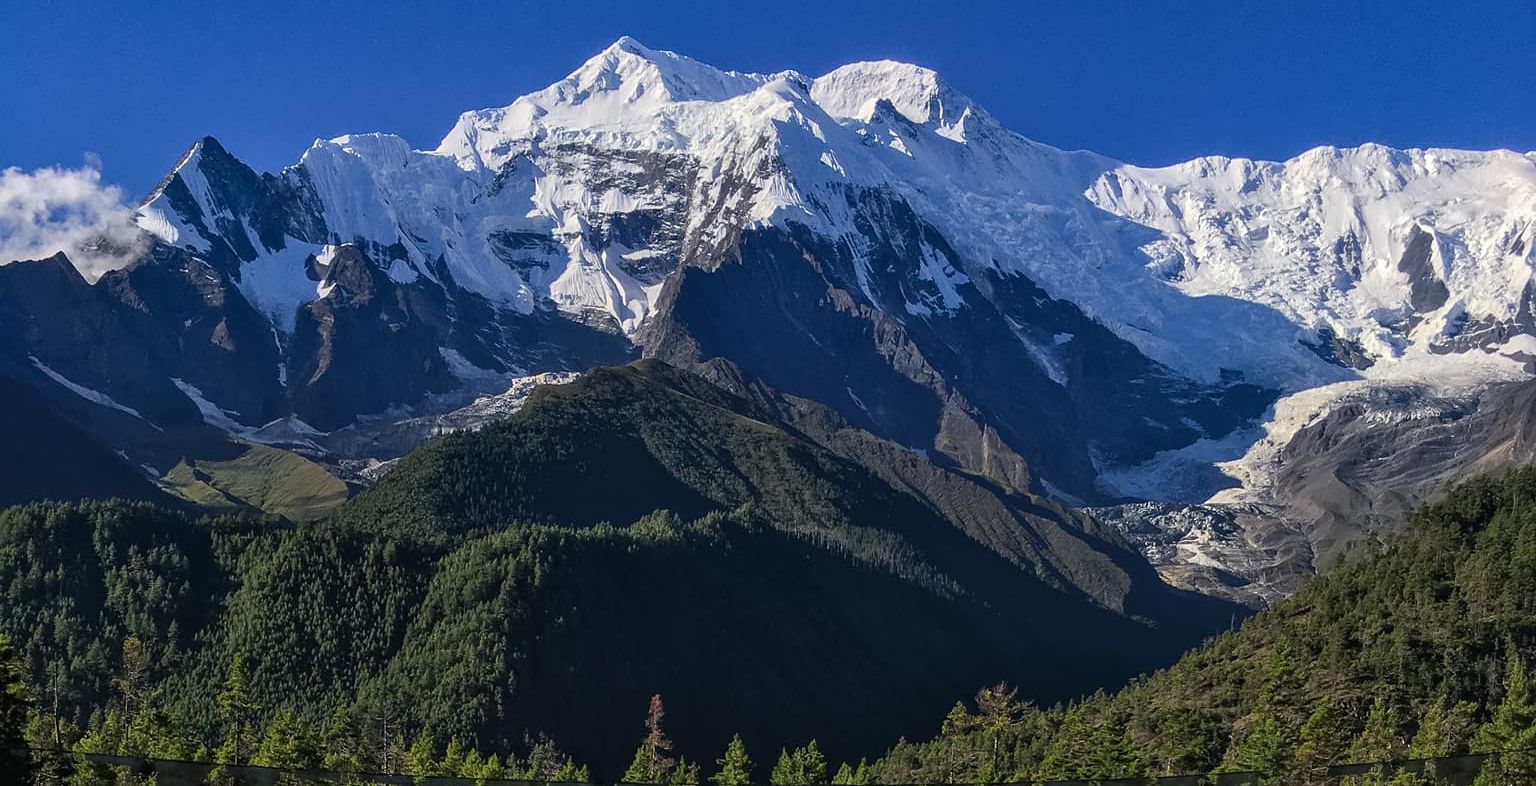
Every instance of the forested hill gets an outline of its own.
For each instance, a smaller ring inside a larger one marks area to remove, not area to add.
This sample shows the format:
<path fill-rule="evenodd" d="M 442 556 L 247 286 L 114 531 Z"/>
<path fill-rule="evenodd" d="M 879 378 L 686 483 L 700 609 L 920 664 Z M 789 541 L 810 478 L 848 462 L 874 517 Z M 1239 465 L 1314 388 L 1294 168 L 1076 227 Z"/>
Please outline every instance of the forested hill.
<path fill-rule="evenodd" d="M 236 517 L 200 520 L 140 503 L 39 504 L 0 512 L 0 631 L 17 643 L 40 690 L 58 687 L 67 720 L 84 725 L 113 706 L 156 719 L 182 755 L 227 738 L 216 700 L 234 662 L 241 661 L 258 724 L 293 716 L 318 726 L 340 708 L 407 739 L 421 734 L 486 750 L 523 752 L 543 734 L 602 774 L 615 774 L 628 760 L 648 698 L 663 693 L 680 752 L 707 762 L 739 731 L 755 751 L 797 745 L 813 737 L 835 757 L 875 754 L 899 736 L 920 734 L 958 696 L 1003 679 L 1044 703 L 1067 699 L 1165 662 L 1231 618 L 1233 607 L 1171 590 L 1119 543 L 1054 507 L 923 462 L 900 447 L 830 424 L 817 441 L 743 400 L 658 362 L 594 372 L 576 383 L 542 391 L 513 418 L 477 433 L 451 435 L 428 445 L 330 519 L 305 526 Z M 122 697 L 123 641 L 143 643 L 136 679 L 145 692 L 131 701 Z"/>
<path fill-rule="evenodd" d="M 734 377 L 718 385 L 658 361 L 644 360 L 626 366 L 595 369 L 571 384 L 539 387 L 517 415 L 478 431 L 448 435 L 410 454 L 392 473 L 341 511 L 337 518 L 361 529 L 381 530 L 432 541 L 452 540 L 462 533 L 491 531 L 509 522 L 537 522 L 573 526 L 627 522 L 660 508 L 687 518 L 749 505 L 775 528 L 834 545 L 859 559 L 877 561 L 899 571 L 925 570 L 982 576 L 998 557 L 1035 578 L 1017 585 L 1011 571 L 1000 577 L 1010 594 L 1029 594 L 1040 584 L 1161 626 L 1198 634 L 1227 626 L 1231 606 L 1167 587 L 1141 556 L 1112 529 L 1042 498 L 1004 488 L 976 475 L 939 467 L 912 450 L 851 427 L 829 408 Z"/>
<path fill-rule="evenodd" d="M 1221 768 L 1266 771 L 1286 783 L 1315 783 L 1317 768 L 1331 761 L 1374 761 L 1536 747 L 1536 689 L 1526 677 L 1525 664 L 1536 664 L 1536 468 L 1466 482 L 1418 514 L 1409 533 L 1385 552 L 1312 580 L 1299 594 L 1181 659 L 1177 664 L 1115 692 L 1044 712 L 985 691 L 978 707 L 956 707 L 931 743 L 899 745 L 875 765 L 870 777 L 890 783 L 947 782 L 1040 777 L 1111 777 L 1198 772 Z M 1536 783 L 1536 758 L 1516 756 L 1490 783 Z"/>

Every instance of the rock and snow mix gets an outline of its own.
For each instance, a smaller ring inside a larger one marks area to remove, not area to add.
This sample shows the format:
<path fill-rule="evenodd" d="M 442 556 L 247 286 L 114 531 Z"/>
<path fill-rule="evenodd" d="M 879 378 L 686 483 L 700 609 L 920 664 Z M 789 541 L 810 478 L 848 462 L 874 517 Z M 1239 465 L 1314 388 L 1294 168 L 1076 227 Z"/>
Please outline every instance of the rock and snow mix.
<path fill-rule="evenodd" d="M 182 186 L 161 188 L 139 210 L 139 225 L 168 243 L 204 253 L 232 231 L 249 239 L 252 252 L 239 269 L 240 290 L 284 333 L 297 304 L 329 296 L 316 274 L 339 243 L 387 249 L 388 278 L 400 282 L 442 275 L 498 305 L 528 313 L 546 304 L 585 318 L 596 313 L 631 337 L 657 309 L 663 282 L 683 265 L 710 265 L 735 234 L 753 225 L 794 224 L 844 243 L 866 268 L 852 191 L 870 188 L 897 195 L 947 240 L 956 257 L 923 243 L 912 265 L 933 291 L 911 294 L 897 320 L 946 318 L 968 306 L 959 288 L 991 272 L 1025 274 L 1054 298 L 1070 301 L 1172 371 L 1208 384 L 1238 379 L 1280 391 L 1270 422 L 1168 452 L 1139 467 L 1103 467 L 1108 486 L 1145 499 L 1202 500 L 1225 487 L 1259 488 L 1278 445 L 1351 389 L 1421 377 L 1474 385 L 1521 375 L 1532 356 L 1533 253 L 1536 249 L 1536 153 L 1323 147 L 1280 163 L 1209 157 L 1155 170 L 1036 143 L 1010 131 L 927 68 L 887 61 L 850 64 L 821 76 L 727 72 L 624 37 L 552 86 L 498 108 L 465 113 L 434 151 L 414 150 L 400 137 L 366 133 L 317 142 L 277 180 L 313 211 L 316 233 L 252 226 L 249 206 L 223 204 L 208 184 L 198 148 L 177 164 Z M 1050 347 L 1016 330 L 1051 380 L 1064 379 Z"/>

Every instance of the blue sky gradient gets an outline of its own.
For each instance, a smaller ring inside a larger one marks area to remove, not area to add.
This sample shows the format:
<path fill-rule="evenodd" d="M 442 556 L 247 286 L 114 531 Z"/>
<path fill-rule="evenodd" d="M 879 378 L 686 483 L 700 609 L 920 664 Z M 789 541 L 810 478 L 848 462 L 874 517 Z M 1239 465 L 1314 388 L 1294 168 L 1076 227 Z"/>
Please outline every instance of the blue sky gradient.
<path fill-rule="evenodd" d="M 259 169 L 292 164 L 314 138 L 364 131 L 396 132 L 418 147 L 434 147 L 462 110 L 502 105 L 560 78 L 621 34 L 725 68 L 760 72 L 792 68 L 814 76 L 850 60 L 893 58 L 931 66 L 1021 134 L 1062 147 L 1083 148 L 1151 166 L 1211 153 L 1284 159 L 1314 145 L 1378 141 L 1395 146 L 1536 149 L 1536 2 L 1178 2 L 875 2 L 864 0 L 494 2 L 490 0 L 253 2 L 11 0 L 0 7 L 0 166 L 79 165 L 88 151 L 101 157 L 105 178 L 136 194 L 149 190 L 191 141 L 210 133 Z"/>

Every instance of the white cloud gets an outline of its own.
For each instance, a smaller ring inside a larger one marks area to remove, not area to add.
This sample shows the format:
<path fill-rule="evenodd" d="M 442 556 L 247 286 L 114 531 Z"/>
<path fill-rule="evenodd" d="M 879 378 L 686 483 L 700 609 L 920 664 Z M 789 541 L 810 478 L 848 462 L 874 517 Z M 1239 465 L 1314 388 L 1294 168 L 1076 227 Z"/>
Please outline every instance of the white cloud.
<path fill-rule="evenodd" d="M 63 251 L 87 280 L 94 281 L 106 272 L 130 264 L 148 249 L 148 237 L 132 223 L 133 211 L 124 202 L 121 188 L 103 184 L 94 160 L 88 157 L 87 166 L 78 169 L 46 168 L 26 172 L 14 167 L 0 171 L 0 265 L 14 261 L 46 258 Z"/>

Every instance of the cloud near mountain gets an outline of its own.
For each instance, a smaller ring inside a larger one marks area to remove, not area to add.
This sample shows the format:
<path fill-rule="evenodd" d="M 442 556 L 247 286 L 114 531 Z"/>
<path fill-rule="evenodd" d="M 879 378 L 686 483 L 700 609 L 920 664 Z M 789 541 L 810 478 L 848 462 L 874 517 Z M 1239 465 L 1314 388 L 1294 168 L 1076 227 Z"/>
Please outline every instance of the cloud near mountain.
<path fill-rule="evenodd" d="M 78 168 L 41 168 L 29 172 L 13 167 L 0 172 L 0 264 L 48 257 L 61 252 L 66 253 L 82 274 L 93 281 L 106 272 L 126 265 L 146 251 L 149 239 L 132 223 L 133 211 L 125 202 L 121 188 L 101 183 L 101 172 L 91 165 Z"/>

